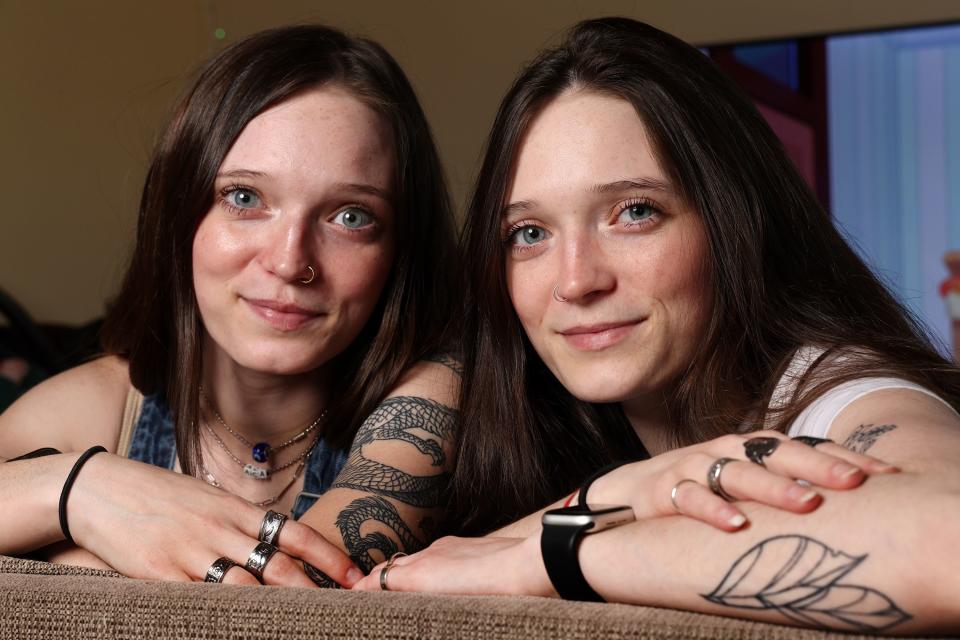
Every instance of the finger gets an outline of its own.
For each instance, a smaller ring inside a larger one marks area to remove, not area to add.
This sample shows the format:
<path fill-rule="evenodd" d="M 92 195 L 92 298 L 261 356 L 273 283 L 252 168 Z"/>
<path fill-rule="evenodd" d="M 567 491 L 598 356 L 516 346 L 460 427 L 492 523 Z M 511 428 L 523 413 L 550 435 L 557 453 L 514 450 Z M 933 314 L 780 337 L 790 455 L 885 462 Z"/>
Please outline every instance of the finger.
<path fill-rule="evenodd" d="M 263 571 L 263 584 L 275 586 L 285 586 L 317 589 L 317 585 L 307 576 L 302 564 L 296 561 L 285 553 L 277 551 L 269 560 Z"/>
<path fill-rule="evenodd" d="M 675 507 L 674 511 L 686 516 L 699 520 L 724 531 L 736 531 L 745 525 L 747 521 L 746 517 L 735 507 L 715 494 L 706 487 L 696 482 L 680 482 L 676 487 L 674 498 Z"/>
<path fill-rule="evenodd" d="M 899 468 L 875 457 L 855 452 L 839 444 L 832 442 L 825 442 L 816 446 L 816 450 L 829 455 L 832 455 L 860 468 L 867 474 L 886 473 L 895 473 L 900 471 Z"/>
<path fill-rule="evenodd" d="M 749 500 L 797 513 L 810 512 L 822 503 L 822 497 L 814 489 L 804 486 L 789 478 L 771 472 L 765 468 L 750 462 L 735 461 L 724 465 L 721 474 L 721 479 L 724 490 L 738 500 Z"/>
<path fill-rule="evenodd" d="M 280 549 L 291 556 L 305 560 L 341 585 L 348 588 L 364 577 L 363 573 L 343 551 L 325 539 L 311 527 L 295 521 L 288 521 L 283 527 L 277 540 Z"/>
<path fill-rule="evenodd" d="M 370 574 L 355 583 L 351 588 L 352 590 L 365 591 L 382 591 L 379 579 L 382 569 L 386 567 L 386 561 L 377 565 L 371 570 Z"/>
<path fill-rule="evenodd" d="M 222 584 L 226 584 L 248 586 L 259 586 L 261 583 L 251 574 L 241 566 L 233 566 L 228 569 L 223 578 Z"/>
<path fill-rule="evenodd" d="M 775 451 L 764 458 L 764 466 L 770 471 L 780 475 L 803 480 L 819 486 L 834 489 L 849 489 L 860 485 L 866 477 L 864 472 L 861 468 L 827 452 L 820 447 L 814 448 L 800 442 L 789 440 L 783 440 Z"/>

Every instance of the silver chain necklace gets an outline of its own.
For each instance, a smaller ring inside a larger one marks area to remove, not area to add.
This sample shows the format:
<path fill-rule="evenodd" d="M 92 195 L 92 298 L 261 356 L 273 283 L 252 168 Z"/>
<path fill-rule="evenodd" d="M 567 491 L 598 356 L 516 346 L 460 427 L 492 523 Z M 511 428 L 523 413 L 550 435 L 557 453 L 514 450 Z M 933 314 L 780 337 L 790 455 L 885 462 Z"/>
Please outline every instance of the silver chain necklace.
<path fill-rule="evenodd" d="M 268 462 L 271 455 L 284 449 L 298 442 L 304 438 L 320 424 L 327 412 L 325 410 L 309 425 L 302 431 L 277 446 L 272 446 L 266 442 L 253 443 L 231 428 L 217 411 L 201 386 L 199 390 L 202 398 L 218 422 L 226 431 L 243 444 L 251 448 L 251 456 L 254 461 L 260 463 Z"/>
<path fill-rule="evenodd" d="M 295 471 L 293 476 L 289 482 L 285 485 L 281 491 L 272 497 L 262 501 L 251 503 L 258 507 L 265 507 L 270 506 L 278 502 L 283 496 L 297 480 L 305 467 L 307 461 L 301 460 L 300 464 Z M 200 470 L 203 475 L 206 482 L 216 488 L 222 488 L 221 484 L 211 472 L 201 463 Z"/>
<path fill-rule="evenodd" d="M 277 467 L 273 468 L 260 467 L 249 463 L 245 463 L 232 452 L 229 448 L 210 426 L 204 421 L 203 425 L 208 431 L 215 441 L 229 456 L 235 463 L 242 467 L 246 476 L 260 480 L 268 480 L 272 475 L 306 459 L 317 445 L 322 435 L 318 433 L 311 444 L 294 459 Z"/>

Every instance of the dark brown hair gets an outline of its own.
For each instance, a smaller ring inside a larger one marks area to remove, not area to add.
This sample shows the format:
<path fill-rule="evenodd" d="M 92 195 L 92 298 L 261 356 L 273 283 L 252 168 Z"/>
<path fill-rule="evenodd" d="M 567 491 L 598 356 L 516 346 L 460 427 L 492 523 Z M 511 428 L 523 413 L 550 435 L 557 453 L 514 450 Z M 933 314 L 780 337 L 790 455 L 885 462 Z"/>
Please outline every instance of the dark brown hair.
<path fill-rule="evenodd" d="M 200 457 L 198 424 L 202 329 L 192 284 L 191 250 L 196 228 L 214 201 L 214 178 L 225 156 L 245 126 L 261 112 L 305 90 L 328 84 L 347 89 L 381 115 L 392 130 L 397 166 L 397 256 L 383 294 L 365 327 L 347 350 L 335 358 L 336 369 L 328 414 L 326 438 L 334 446 L 347 446 L 360 423 L 411 363 L 438 348 L 451 299 L 454 257 L 449 198 L 428 125 L 411 86 L 394 59 L 378 44 L 315 25 L 280 28 L 258 33 L 225 49 L 205 66 L 191 89 L 179 104 L 153 158 L 141 198 L 135 251 L 121 290 L 108 313 L 103 334 L 104 349 L 128 359 L 132 383 L 145 394 L 162 394 L 169 402 L 176 426 L 177 448 L 185 473 L 192 473 Z"/>
<path fill-rule="evenodd" d="M 810 401 L 837 382 L 865 375 L 895 375 L 925 385 L 955 405 L 960 405 L 960 373 L 934 351 L 921 329 L 840 236 L 757 110 L 698 50 L 650 26 L 623 18 L 604 18 L 576 24 L 562 44 L 543 53 L 524 70 L 503 99 L 492 130 L 465 227 L 462 245 L 466 297 L 462 424 L 453 483 L 455 519 L 467 533 L 487 530 L 541 507 L 576 487 L 585 476 L 610 460 L 638 455 L 642 448 L 618 405 L 592 405 L 572 397 L 545 367 L 524 334 L 505 287 L 505 251 L 500 235 L 501 215 L 519 142 L 530 122 L 550 100 L 569 89 L 582 89 L 619 97 L 631 103 L 644 124 L 659 161 L 686 204 L 699 214 L 708 239 L 708 273 L 713 299 L 712 315 L 694 359 L 669 391 L 669 408 L 677 429 L 672 435 L 674 445 L 693 444 L 764 421 L 783 431 Z M 774 387 L 796 350 L 803 345 L 823 345 L 832 365 L 799 389 L 784 409 L 771 416 L 767 408 Z M 844 365 L 829 354 L 853 349 L 861 355 Z"/>

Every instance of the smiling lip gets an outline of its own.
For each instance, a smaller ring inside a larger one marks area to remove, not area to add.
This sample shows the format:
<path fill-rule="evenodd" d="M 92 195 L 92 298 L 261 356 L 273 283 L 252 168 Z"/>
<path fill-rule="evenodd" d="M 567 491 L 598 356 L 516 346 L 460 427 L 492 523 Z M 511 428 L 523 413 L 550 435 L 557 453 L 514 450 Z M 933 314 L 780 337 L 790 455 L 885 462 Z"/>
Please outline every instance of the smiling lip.
<path fill-rule="evenodd" d="M 633 329 L 641 324 L 643 320 L 630 320 L 632 321 L 586 325 L 582 325 L 559 331 L 569 345 L 579 350 L 592 351 L 598 351 L 613 346 L 625 338 Z"/>
<path fill-rule="evenodd" d="M 292 304 L 284 303 L 267 299 L 249 299 L 243 298 L 252 311 L 269 325 L 275 329 L 282 331 L 293 331 L 302 327 L 308 323 L 324 314 Z"/>

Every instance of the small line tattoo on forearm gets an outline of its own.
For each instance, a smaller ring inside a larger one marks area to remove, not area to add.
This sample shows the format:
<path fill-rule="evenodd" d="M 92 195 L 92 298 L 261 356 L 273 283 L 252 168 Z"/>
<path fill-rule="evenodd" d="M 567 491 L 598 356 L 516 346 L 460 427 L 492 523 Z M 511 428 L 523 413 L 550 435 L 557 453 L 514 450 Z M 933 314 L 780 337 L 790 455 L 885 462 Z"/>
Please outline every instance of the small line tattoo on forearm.
<path fill-rule="evenodd" d="M 843 446 L 855 452 L 863 454 L 869 450 L 881 436 L 896 429 L 898 425 L 890 424 L 876 426 L 872 425 L 861 425 L 854 430 L 846 439 L 843 443 Z"/>

